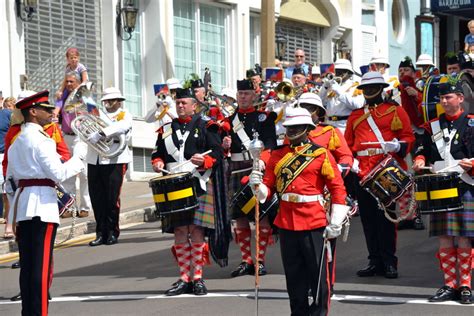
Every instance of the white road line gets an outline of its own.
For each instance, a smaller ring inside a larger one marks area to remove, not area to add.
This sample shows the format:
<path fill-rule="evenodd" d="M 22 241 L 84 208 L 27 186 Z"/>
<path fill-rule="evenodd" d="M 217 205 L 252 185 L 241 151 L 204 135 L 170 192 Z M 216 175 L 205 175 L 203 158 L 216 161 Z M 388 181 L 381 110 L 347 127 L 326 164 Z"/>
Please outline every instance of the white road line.
<path fill-rule="evenodd" d="M 187 294 L 171 297 L 163 295 L 143 295 L 139 294 L 121 295 L 80 296 L 75 296 L 53 297 L 52 302 L 71 302 L 115 300 L 143 300 L 147 299 L 151 300 L 156 299 L 195 299 L 218 298 L 230 298 L 234 297 L 239 298 L 254 298 L 254 292 L 226 292 L 224 293 L 210 293 L 204 296 L 198 296 Z M 470 305 L 463 305 L 457 302 L 452 301 L 437 303 L 431 303 L 426 300 L 399 297 L 377 296 L 339 295 L 334 295 L 332 298 L 333 301 L 342 301 L 371 302 L 401 304 L 419 304 L 436 305 L 473 307 Z M 259 292 L 259 299 L 288 299 L 287 293 L 281 292 Z M 8 300 L 0 300 L 0 305 L 20 304 L 22 302 L 20 301 L 13 302 Z"/>

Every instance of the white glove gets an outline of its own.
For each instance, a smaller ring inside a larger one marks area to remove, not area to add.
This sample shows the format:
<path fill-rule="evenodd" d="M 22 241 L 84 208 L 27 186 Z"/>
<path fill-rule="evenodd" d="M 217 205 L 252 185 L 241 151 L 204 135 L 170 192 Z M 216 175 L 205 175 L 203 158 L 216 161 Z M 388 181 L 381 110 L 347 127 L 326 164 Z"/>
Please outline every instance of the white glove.
<path fill-rule="evenodd" d="M 264 203 L 267 198 L 268 194 L 268 188 L 262 183 L 263 173 L 259 171 L 252 171 L 252 172 L 249 177 L 249 184 L 251 187 L 252 191 L 257 198 L 260 203 Z"/>
<path fill-rule="evenodd" d="M 350 209 L 350 206 L 343 205 L 339 204 L 333 204 L 331 208 L 331 217 L 328 227 L 327 225 L 323 234 L 324 238 L 329 238 L 327 239 L 336 238 L 341 234 L 342 229 L 342 225 Z"/>
<path fill-rule="evenodd" d="M 385 152 L 389 153 L 391 152 L 395 153 L 399 151 L 400 149 L 400 143 L 398 139 L 396 138 L 395 137 L 392 141 L 383 143 L 382 146 Z"/>
<path fill-rule="evenodd" d="M 85 160 L 87 154 L 88 148 L 87 144 L 83 142 L 79 142 L 74 146 L 73 155 L 75 157 L 77 157 L 82 160 Z"/>
<path fill-rule="evenodd" d="M 95 144 L 101 140 L 104 136 L 98 131 L 97 131 L 93 133 L 86 139 L 92 144 Z"/>
<path fill-rule="evenodd" d="M 258 163 L 259 165 L 259 169 L 262 173 L 265 169 L 265 163 L 263 162 L 264 161 L 260 159 Z"/>

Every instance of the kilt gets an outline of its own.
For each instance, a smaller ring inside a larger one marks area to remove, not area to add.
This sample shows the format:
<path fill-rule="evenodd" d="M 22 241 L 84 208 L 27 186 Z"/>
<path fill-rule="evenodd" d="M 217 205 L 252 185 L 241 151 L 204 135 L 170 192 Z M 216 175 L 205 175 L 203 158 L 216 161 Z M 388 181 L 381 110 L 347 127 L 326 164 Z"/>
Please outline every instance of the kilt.
<path fill-rule="evenodd" d="M 212 181 L 210 178 L 206 185 L 207 191 L 198 197 L 199 208 L 193 210 L 183 211 L 181 212 L 164 215 L 163 214 L 161 219 L 162 223 L 162 231 L 166 233 L 173 233 L 175 227 L 194 225 L 210 228 L 214 228 L 214 198 Z"/>
<path fill-rule="evenodd" d="M 438 213 L 430 215 L 430 231 L 429 233 L 430 237 L 437 236 L 445 236 L 468 237 L 474 237 L 474 189 L 465 184 L 461 184 L 460 189 L 460 194 L 462 194 L 462 201 L 464 205 L 464 209 L 459 211 Z"/>

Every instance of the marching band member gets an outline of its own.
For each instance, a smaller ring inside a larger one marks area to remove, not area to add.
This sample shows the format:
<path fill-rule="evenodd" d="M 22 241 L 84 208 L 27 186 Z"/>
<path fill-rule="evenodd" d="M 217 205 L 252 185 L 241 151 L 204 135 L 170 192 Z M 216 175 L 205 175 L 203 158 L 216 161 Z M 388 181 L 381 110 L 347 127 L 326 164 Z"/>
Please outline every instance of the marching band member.
<path fill-rule="evenodd" d="M 229 197 L 230 201 L 234 193 L 238 191 L 241 186 L 241 177 L 249 175 L 253 165 L 253 161 L 248 148 L 250 142 L 253 138 L 254 131 L 259 132 L 259 137 L 263 142 L 266 149 L 273 149 L 276 145 L 276 140 L 274 120 L 274 116 L 265 112 L 257 111 L 253 105 L 256 95 L 252 82 L 248 80 L 237 80 L 237 87 L 238 91 L 237 95 L 238 107 L 236 112 L 227 119 L 231 125 L 230 136 L 224 137 L 223 144 L 224 149 L 230 151 L 229 173 Z M 239 244 L 242 257 L 242 261 L 239 265 L 230 275 L 234 277 L 255 273 L 250 247 L 251 232 L 248 218 L 243 213 L 235 219 L 235 230 L 236 240 Z M 258 275 L 265 275 L 267 272 L 264 264 L 266 248 L 271 236 L 271 228 L 267 216 L 260 220 L 259 242 L 260 246 L 260 253 L 258 254 L 259 268 Z M 264 167 L 265 155 L 260 162 L 262 170 Z"/>
<path fill-rule="evenodd" d="M 293 71 L 291 78 L 291 81 L 295 89 L 302 89 L 305 87 L 307 78 L 302 68 L 295 68 Z"/>
<path fill-rule="evenodd" d="M 377 71 L 383 76 L 385 81 L 390 85 L 384 89 L 383 97 L 385 101 L 391 100 L 397 104 L 401 104 L 399 87 L 399 82 L 397 76 L 389 76 L 388 71 L 390 65 L 388 59 L 385 55 L 381 54 L 377 54 L 372 57 L 369 63 L 369 68 L 372 71 Z"/>
<path fill-rule="evenodd" d="M 402 168 L 407 168 L 404 158 L 409 151 L 414 138 L 410 125 L 410 120 L 403 108 L 394 104 L 384 102 L 382 96 L 383 88 L 388 86 L 379 72 L 367 72 L 362 78 L 361 83 L 357 88 L 362 89 L 366 103 L 362 109 L 353 110 L 348 120 L 345 137 L 349 146 L 359 161 L 360 171 L 358 175 L 361 179 L 366 175 L 389 153 L 396 159 Z M 369 265 L 356 273 L 361 277 L 372 276 L 376 274 L 383 275 L 387 278 L 398 278 L 396 250 L 396 225 L 384 217 L 384 213 L 379 207 L 374 197 L 357 185 L 357 196 L 359 203 L 359 209 L 369 254 Z M 381 145 L 373 145 L 361 144 L 365 142 L 377 142 Z"/>
<path fill-rule="evenodd" d="M 275 192 L 279 195 L 280 208 L 274 223 L 279 229 L 281 254 L 285 273 L 287 290 L 290 300 L 291 315 L 327 315 L 329 311 L 330 296 L 329 281 L 327 266 L 327 254 L 322 255 L 323 247 L 327 247 L 327 240 L 338 237 L 341 233 L 342 223 L 346 217 L 349 208 L 345 204 L 346 194 L 341 175 L 331 154 L 325 149 L 311 142 L 308 138 L 309 131 L 315 127 L 309 112 L 303 108 L 288 108 L 284 124 L 287 130 L 287 137 L 290 143 L 277 148 L 273 150 L 262 181 L 262 173 L 258 171 L 252 171 L 249 179 L 258 201 L 263 202 Z M 332 197 L 332 214 L 330 219 L 326 219 L 326 212 L 323 206 L 324 200 L 323 193 L 325 185 L 329 190 Z M 313 301 L 311 307 L 308 303 L 308 289 L 312 289 Z M 316 293 L 320 294 L 316 301 Z"/>
<path fill-rule="evenodd" d="M 339 129 L 327 124 L 323 123 L 326 111 L 319 96 L 314 93 L 303 93 L 297 102 L 299 106 L 306 109 L 310 112 L 313 123 L 317 126 L 308 133 L 308 138 L 311 142 L 329 150 L 335 159 L 338 167 L 344 180 L 346 188 L 353 183 L 346 182 L 346 178 L 349 174 L 349 172 L 353 165 L 354 159 L 351 151 L 343 135 Z M 333 260 L 329 263 L 329 269 L 331 290 L 332 292 L 335 281 L 335 260 L 336 238 L 330 239 L 332 255 Z M 349 194 L 348 190 L 346 189 L 347 193 Z"/>
<path fill-rule="evenodd" d="M 413 169 L 419 172 L 427 163 L 434 164 L 435 171 L 457 163 L 461 169 L 457 171 L 462 173 L 461 181 L 456 185 L 465 208 L 457 211 L 436 213 L 431 215 L 430 224 L 430 236 L 437 236 L 439 240 L 439 249 L 437 255 L 440 262 L 440 267 L 443 272 L 445 285 L 438 290 L 435 295 L 429 298 L 429 302 L 439 302 L 459 299 L 462 304 L 472 304 L 471 289 L 471 274 L 472 252 L 471 241 L 474 236 L 474 230 L 468 228 L 473 226 L 474 210 L 474 193 L 472 188 L 474 172 L 474 115 L 467 114 L 461 107 L 464 97 L 461 82 L 454 79 L 439 85 L 440 102 L 445 112 L 437 119 L 433 120 L 426 124 L 426 130 L 422 144 L 418 149 L 414 162 Z M 455 276 L 459 273 L 459 279 Z"/>
<path fill-rule="evenodd" d="M 417 68 L 421 68 L 421 78 L 419 78 L 416 82 L 416 87 L 421 91 L 423 91 L 425 84 L 426 81 L 430 75 L 431 69 L 436 66 L 435 65 L 433 61 L 431 56 L 427 54 L 420 54 L 415 64 Z"/>
<path fill-rule="evenodd" d="M 345 59 L 336 59 L 335 66 L 336 77 L 341 78 L 341 83 L 338 83 L 333 80 L 326 80 L 318 93 L 322 100 L 322 101 L 326 108 L 327 112 L 326 122 L 330 125 L 337 127 L 344 133 L 348 117 L 353 110 L 361 108 L 363 105 L 363 98 L 357 95 L 356 87 L 358 82 L 352 80 L 352 76 L 354 71 L 349 60 Z"/>
<path fill-rule="evenodd" d="M 412 124 L 411 126 L 415 136 L 415 144 L 412 149 L 410 158 L 406 159 L 412 159 L 415 150 L 421 142 L 423 131 L 422 125 L 424 124 L 422 109 L 422 99 L 423 93 L 416 88 L 416 74 L 414 66 L 411 59 L 407 56 L 404 60 L 399 63 L 398 74 L 400 84 L 398 87 L 400 94 L 401 104 L 409 116 Z M 399 222 L 397 228 L 400 229 L 411 227 L 416 230 L 423 230 L 425 227 L 422 218 L 418 211 L 415 211 L 411 218 L 408 218 Z M 411 190 L 409 190 L 397 201 L 402 215 L 404 215 L 410 212 L 410 202 L 414 197 Z"/>
<path fill-rule="evenodd" d="M 163 232 L 174 233 L 175 241 L 173 248 L 178 264 L 180 272 L 180 279 L 169 289 L 164 294 L 168 296 L 172 296 L 190 293 L 197 295 L 207 295 L 207 289 L 202 278 L 204 259 L 207 252 L 205 238 L 205 228 L 214 229 L 214 216 L 215 208 L 212 183 L 208 180 L 213 170 L 220 162 L 223 156 L 220 137 L 217 133 L 217 125 L 205 117 L 195 113 L 198 104 L 191 89 L 177 89 L 176 100 L 178 118 L 173 120 L 171 124 L 165 125 L 159 132 L 155 149 L 151 156 L 153 168 L 156 172 L 161 172 L 165 166 L 169 170 L 186 159 L 192 162 L 181 167 L 178 172 L 190 171 L 199 179 L 200 187 L 198 191 L 202 193 L 198 198 L 199 208 L 194 213 L 190 221 L 180 217 L 179 213 L 163 215 Z M 208 150 L 213 150 L 209 154 L 201 155 Z M 191 279 L 191 269 L 195 270 Z M 203 175 L 198 171 L 204 171 Z"/>
<path fill-rule="evenodd" d="M 51 123 L 55 106 L 48 103 L 49 91 L 43 91 L 26 98 L 16 103 L 16 107 L 21 110 L 26 123 L 23 130 L 8 150 L 10 160 L 7 169 L 7 191 L 15 193 L 10 216 L 14 225 L 18 225 L 16 234 L 18 241 L 20 257 L 20 285 L 22 304 L 22 315 L 48 315 L 48 289 L 52 279 L 51 268 L 52 254 L 56 232 L 59 222 L 59 216 L 55 184 L 75 175 L 84 168 L 85 146 L 76 146 L 73 157 L 63 164 L 56 153 L 56 144 L 43 129 L 45 125 Z"/>
<path fill-rule="evenodd" d="M 258 95 L 260 95 L 261 91 L 261 85 L 262 81 L 261 74 L 256 71 L 256 69 L 250 69 L 246 71 L 246 79 L 252 81 L 255 90 Z"/>
<path fill-rule="evenodd" d="M 132 159 L 130 150 L 127 144 L 130 138 L 132 126 L 132 115 L 125 109 L 122 106 L 125 99 L 118 88 L 110 87 L 103 90 L 103 96 L 101 100 L 105 107 L 105 111 L 100 111 L 100 118 L 105 121 L 109 125 L 101 130 L 93 133 L 88 137 L 89 150 L 87 156 L 90 194 L 96 222 L 96 239 L 89 243 L 90 246 L 96 246 L 104 244 L 109 245 L 117 244 L 120 231 L 119 225 L 120 207 L 120 195 L 124 177 L 128 167 L 128 164 Z M 108 137 L 114 137 L 123 135 L 125 141 L 125 145 L 123 149 L 117 156 L 110 158 L 104 157 L 90 146 L 96 144 Z"/>

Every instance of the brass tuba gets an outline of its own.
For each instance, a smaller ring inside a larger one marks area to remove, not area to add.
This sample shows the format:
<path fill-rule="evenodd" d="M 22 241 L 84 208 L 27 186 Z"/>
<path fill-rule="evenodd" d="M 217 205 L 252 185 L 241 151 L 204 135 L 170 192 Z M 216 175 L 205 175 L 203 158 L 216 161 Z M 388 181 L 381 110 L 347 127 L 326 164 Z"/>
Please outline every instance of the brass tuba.
<path fill-rule="evenodd" d="M 105 138 L 94 144 L 90 143 L 88 139 L 94 132 L 102 132 L 104 128 L 108 127 L 110 124 L 98 116 L 89 113 L 91 106 L 96 107 L 96 104 L 92 98 L 92 82 L 88 82 L 82 84 L 69 95 L 64 104 L 64 110 L 69 113 L 74 113 L 77 115 L 71 123 L 71 128 L 80 139 L 91 147 L 101 156 L 109 159 L 118 156 L 125 148 L 127 144 L 126 139 L 124 134 L 122 134 Z"/>

